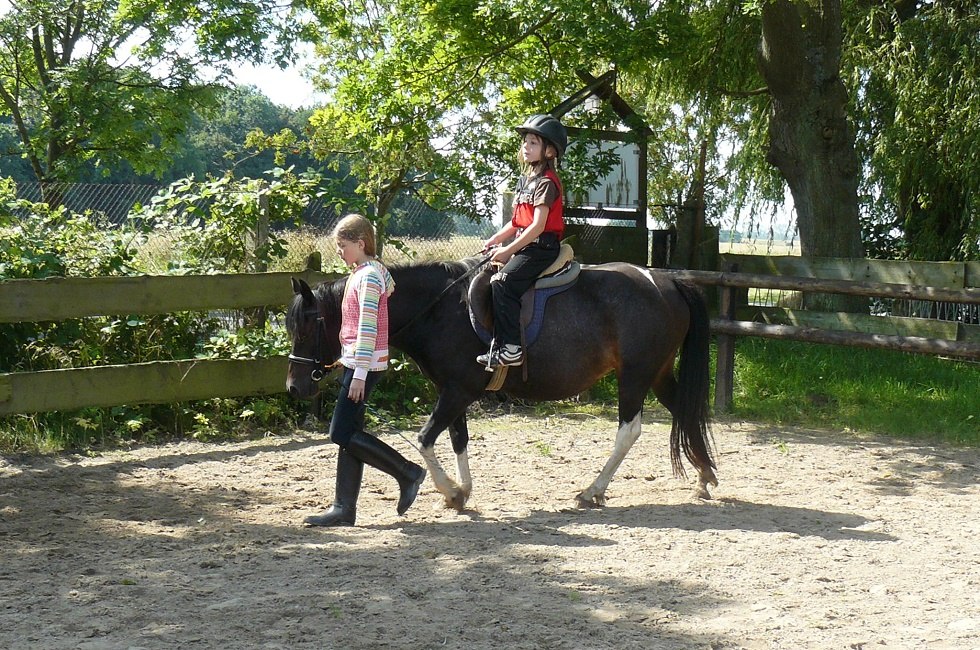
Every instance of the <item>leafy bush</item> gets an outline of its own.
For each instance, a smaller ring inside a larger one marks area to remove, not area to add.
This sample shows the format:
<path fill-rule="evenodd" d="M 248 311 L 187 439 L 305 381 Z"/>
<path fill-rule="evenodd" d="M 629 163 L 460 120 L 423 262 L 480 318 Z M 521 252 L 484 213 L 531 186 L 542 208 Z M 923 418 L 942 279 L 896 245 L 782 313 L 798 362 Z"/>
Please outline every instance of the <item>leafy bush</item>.
<path fill-rule="evenodd" d="M 242 329 L 232 333 L 221 329 L 222 322 L 210 314 L 185 312 L 173 314 L 72 319 L 60 322 L 0 324 L 0 372 L 26 371 L 202 357 L 235 358 L 281 354 L 288 349 L 283 332 L 273 329 Z M 293 423 L 298 406 L 278 397 L 204 401 L 196 403 L 82 409 L 76 412 L 10 416 L 0 420 L 0 448 L 42 450 L 106 445 L 134 439 L 149 441 L 185 434 L 210 439 L 245 433 L 281 422 Z M 0 280 L 29 278 L 114 276 L 138 273 L 136 250 L 149 232 L 145 219 L 121 228 L 110 227 L 101 216 L 15 200 L 13 184 L 0 180 Z M 170 267 L 176 272 L 229 270 L 223 264 L 243 266 L 254 261 L 274 259 L 283 254 L 282 241 L 273 236 L 255 251 L 244 248 L 257 218 L 249 205 L 257 205 L 265 195 L 276 214 L 290 214 L 308 185 L 283 172 L 271 183 L 217 181 L 195 189 L 193 182 L 181 183 L 156 206 L 175 220 L 170 224 L 179 229 L 184 246 Z M 194 197 L 204 197 L 209 206 L 207 223 L 177 225 L 176 204 Z"/>
<path fill-rule="evenodd" d="M 296 175 L 290 170 L 276 168 L 270 172 L 271 179 L 236 179 L 230 176 L 199 182 L 189 178 L 176 181 L 163 193 L 154 198 L 149 205 L 138 208 L 133 216 L 147 227 L 166 231 L 174 243 L 168 267 L 168 272 L 185 274 L 249 272 L 268 268 L 273 262 L 286 256 L 286 240 L 272 228 L 278 225 L 296 225 L 321 179 L 319 175 L 311 172 Z M 261 225 L 267 216 L 269 224 Z"/>

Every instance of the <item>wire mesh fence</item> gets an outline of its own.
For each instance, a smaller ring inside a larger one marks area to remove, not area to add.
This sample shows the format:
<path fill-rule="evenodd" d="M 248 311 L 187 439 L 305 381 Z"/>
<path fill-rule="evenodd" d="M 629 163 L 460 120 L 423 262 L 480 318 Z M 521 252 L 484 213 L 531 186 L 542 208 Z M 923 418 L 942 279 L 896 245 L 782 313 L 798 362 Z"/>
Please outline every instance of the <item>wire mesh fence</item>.
<path fill-rule="evenodd" d="M 458 259 L 478 254 L 484 242 L 496 229 L 489 218 L 475 222 L 463 216 L 436 210 L 407 191 L 392 204 L 383 256 L 387 262 Z M 89 211 L 118 226 L 125 224 L 136 208 L 150 203 L 155 196 L 167 190 L 166 185 L 89 183 L 48 185 L 43 195 L 40 183 L 22 183 L 17 186 L 18 197 L 36 203 L 54 195 L 68 209 L 79 214 Z M 336 213 L 334 197 L 317 197 L 313 196 L 304 209 L 301 227 L 291 229 L 286 237 L 290 244 L 288 254 L 274 270 L 292 270 L 301 267 L 310 253 L 319 252 L 324 260 L 335 259 L 335 250 L 327 234 L 340 216 Z M 905 316 L 980 324 L 980 306 L 927 301 L 888 300 L 869 305 L 872 314 Z M 168 252 L 174 247 L 167 231 L 162 229 L 153 232 L 146 240 L 140 253 L 143 268 L 149 273 L 166 272 Z M 749 304 L 768 306 L 799 307 L 800 295 L 796 292 L 759 289 L 750 291 Z"/>
<path fill-rule="evenodd" d="M 457 259 L 475 254 L 482 246 L 482 242 L 496 230 L 489 219 L 475 222 L 464 216 L 436 210 L 407 191 L 394 202 L 386 227 L 385 258 L 391 261 L 404 261 L 434 259 Z M 66 209 L 79 214 L 89 211 L 111 224 L 122 227 L 140 206 L 148 205 L 154 198 L 167 190 L 166 185 L 92 183 L 50 184 L 42 189 L 41 183 L 20 183 L 17 188 L 18 198 L 37 203 L 55 197 Z M 325 259 L 334 254 L 332 245 L 328 240 L 328 233 L 341 215 L 336 212 L 334 196 L 312 196 L 304 209 L 300 227 L 289 227 L 288 240 L 299 242 L 297 247 L 306 249 L 289 256 L 287 264 L 295 257 L 305 258 L 308 253 L 318 249 Z M 141 255 L 147 262 L 150 272 L 164 271 L 165 265 L 162 261 L 172 246 L 167 231 L 156 230 L 148 237 Z"/>

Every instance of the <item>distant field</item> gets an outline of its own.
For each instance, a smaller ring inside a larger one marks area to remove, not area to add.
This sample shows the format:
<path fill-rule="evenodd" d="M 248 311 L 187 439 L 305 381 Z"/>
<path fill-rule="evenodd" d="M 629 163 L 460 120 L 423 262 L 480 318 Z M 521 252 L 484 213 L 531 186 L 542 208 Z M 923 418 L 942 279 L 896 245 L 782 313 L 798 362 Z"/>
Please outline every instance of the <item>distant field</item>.
<path fill-rule="evenodd" d="M 793 255 L 798 256 L 801 254 L 798 242 L 790 242 L 782 240 L 778 241 L 772 241 L 762 239 L 746 240 L 738 242 L 723 242 L 718 246 L 721 253 L 780 256 L 785 255 Z"/>

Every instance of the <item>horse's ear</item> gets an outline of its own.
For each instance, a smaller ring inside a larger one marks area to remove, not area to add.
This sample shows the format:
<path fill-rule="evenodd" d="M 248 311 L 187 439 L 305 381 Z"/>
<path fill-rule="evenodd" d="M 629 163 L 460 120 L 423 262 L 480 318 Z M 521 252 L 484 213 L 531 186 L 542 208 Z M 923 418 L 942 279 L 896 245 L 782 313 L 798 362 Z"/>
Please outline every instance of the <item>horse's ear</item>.
<path fill-rule="evenodd" d="M 304 303 L 308 303 L 315 302 L 315 298 L 312 290 L 308 284 L 303 279 L 292 277 L 291 280 L 293 290 L 295 294 L 302 294 Z"/>

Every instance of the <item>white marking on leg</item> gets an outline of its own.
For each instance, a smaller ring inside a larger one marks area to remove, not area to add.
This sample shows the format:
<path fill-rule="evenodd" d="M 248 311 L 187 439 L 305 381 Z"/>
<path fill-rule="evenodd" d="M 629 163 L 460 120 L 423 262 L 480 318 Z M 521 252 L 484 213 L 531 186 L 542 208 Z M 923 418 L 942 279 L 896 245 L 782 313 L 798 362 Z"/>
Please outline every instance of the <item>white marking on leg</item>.
<path fill-rule="evenodd" d="M 420 451 L 429 471 L 429 475 L 437 491 L 441 493 L 447 506 L 454 507 L 461 509 L 463 500 L 461 500 L 461 492 L 460 488 L 446 473 L 439 462 L 434 451 L 434 447 L 422 447 Z"/>
<path fill-rule="evenodd" d="M 468 461 L 468 452 L 465 448 L 461 453 L 457 454 L 456 458 L 457 468 L 457 478 L 459 487 L 463 494 L 464 501 L 468 499 L 472 490 L 472 478 Z"/>
<path fill-rule="evenodd" d="M 605 505 L 605 491 L 613 476 L 640 435 L 642 430 L 641 415 L 639 411 L 630 422 L 621 424 L 617 432 L 616 439 L 613 451 L 600 473 L 594 481 L 588 488 L 578 495 L 578 499 L 584 503 L 599 505 Z"/>

